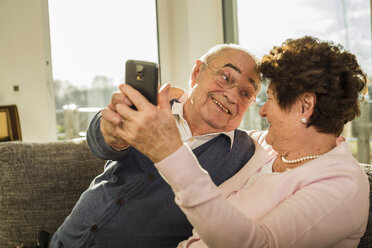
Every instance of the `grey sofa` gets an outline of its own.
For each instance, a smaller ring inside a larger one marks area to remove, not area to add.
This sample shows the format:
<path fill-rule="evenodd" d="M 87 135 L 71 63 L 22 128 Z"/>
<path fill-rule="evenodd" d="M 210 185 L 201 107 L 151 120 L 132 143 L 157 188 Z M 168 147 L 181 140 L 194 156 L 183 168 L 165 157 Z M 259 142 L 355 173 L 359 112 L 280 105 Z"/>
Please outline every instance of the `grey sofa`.
<path fill-rule="evenodd" d="M 9 248 L 24 243 L 24 245 L 36 245 L 38 231 L 43 229 L 53 234 L 71 210 L 81 194 L 89 185 L 93 178 L 103 171 L 105 161 L 97 158 L 89 151 L 85 139 L 75 141 L 64 141 L 43 143 L 9 142 L 0 143 L 0 248 Z"/>
<path fill-rule="evenodd" d="M 10 142 L 0 143 L 0 248 L 9 248 L 23 243 L 27 245 L 36 245 L 37 234 L 39 230 L 43 229 L 53 234 L 69 213 L 83 191 L 87 188 L 94 177 L 103 171 L 105 161 L 98 159 L 90 153 L 85 140 L 64 141 L 45 143 Z M 369 218 L 366 234 L 362 239 L 359 247 L 363 248 L 372 247 L 372 219 Z M 368 174 L 370 182 L 372 181 L 372 167 L 368 165 L 361 165 Z M 372 209 L 370 205 L 370 216 Z"/>

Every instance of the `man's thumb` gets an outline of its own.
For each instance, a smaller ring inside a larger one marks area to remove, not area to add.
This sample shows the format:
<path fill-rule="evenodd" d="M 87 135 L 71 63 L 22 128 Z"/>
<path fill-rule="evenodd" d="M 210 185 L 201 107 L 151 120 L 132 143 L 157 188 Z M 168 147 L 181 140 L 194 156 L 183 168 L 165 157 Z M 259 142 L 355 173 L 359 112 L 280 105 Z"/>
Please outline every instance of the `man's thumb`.
<path fill-rule="evenodd" d="M 168 98 L 170 86 L 170 84 L 166 83 L 168 84 L 164 84 L 161 88 L 158 95 L 158 103 L 160 108 L 163 109 L 170 109 L 169 98 Z"/>

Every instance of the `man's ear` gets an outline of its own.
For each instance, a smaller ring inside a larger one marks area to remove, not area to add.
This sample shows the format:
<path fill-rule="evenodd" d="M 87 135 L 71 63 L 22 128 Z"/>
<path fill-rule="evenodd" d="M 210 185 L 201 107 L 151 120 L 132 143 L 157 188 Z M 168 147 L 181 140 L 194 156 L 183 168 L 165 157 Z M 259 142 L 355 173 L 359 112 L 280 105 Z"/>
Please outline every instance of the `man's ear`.
<path fill-rule="evenodd" d="M 203 63 L 199 58 L 198 60 L 196 60 L 191 76 L 191 88 L 193 88 L 196 84 L 196 80 L 199 75 L 199 74 L 201 71 Z"/>
<path fill-rule="evenodd" d="M 306 92 L 299 98 L 301 99 L 302 115 L 307 119 L 309 119 L 313 112 L 316 104 L 316 96 L 314 93 Z"/>

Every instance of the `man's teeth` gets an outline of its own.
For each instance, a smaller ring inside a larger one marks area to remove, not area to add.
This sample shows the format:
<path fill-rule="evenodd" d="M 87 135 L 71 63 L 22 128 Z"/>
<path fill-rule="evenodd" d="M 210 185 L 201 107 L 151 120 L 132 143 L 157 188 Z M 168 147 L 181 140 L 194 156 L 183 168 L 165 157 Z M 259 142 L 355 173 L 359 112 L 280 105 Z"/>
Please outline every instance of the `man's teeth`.
<path fill-rule="evenodd" d="M 229 110 L 224 107 L 222 107 L 224 106 L 217 101 L 218 100 L 213 99 L 214 102 L 219 106 L 227 113 L 229 113 Z"/>

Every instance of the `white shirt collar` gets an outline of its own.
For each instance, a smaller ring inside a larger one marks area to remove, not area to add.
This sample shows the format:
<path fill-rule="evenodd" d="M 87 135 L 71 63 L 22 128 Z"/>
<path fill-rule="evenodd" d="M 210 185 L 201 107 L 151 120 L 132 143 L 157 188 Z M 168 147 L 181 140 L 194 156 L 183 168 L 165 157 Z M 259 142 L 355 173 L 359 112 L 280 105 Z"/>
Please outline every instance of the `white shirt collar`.
<path fill-rule="evenodd" d="M 172 106 L 172 113 L 177 119 L 177 116 L 182 123 L 182 124 L 187 126 L 188 130 L 189 128 L 187 121 L 183 118 L 183 109 L 185 101 L 181 103 L 176 101 L 175 100 Z M 219 135 L 219 134 L 223 134 L 230 138 L 230 149 L 232 148 L 234 140 L 234 133 L 235 135 L 234 129 L 233 131 L 223 132 L 210 133 L 198 136 L 193 137 L 195 138 L 202 139 L 210 139 L 215 137 Z M 188 132 L 190 132 L 189 134 L 191 135 L 191 131 Z"/>

